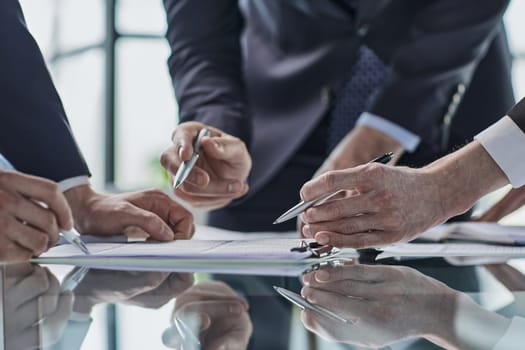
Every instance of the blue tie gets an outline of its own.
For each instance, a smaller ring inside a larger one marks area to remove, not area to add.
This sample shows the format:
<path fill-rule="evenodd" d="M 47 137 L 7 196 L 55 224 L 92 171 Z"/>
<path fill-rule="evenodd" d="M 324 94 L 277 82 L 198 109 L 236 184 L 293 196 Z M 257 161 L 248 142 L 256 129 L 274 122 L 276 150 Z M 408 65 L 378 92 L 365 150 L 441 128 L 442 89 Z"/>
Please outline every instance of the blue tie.
<path fill-rule="evenodd" d="M 366 46 L 361 46 L 358 51 L 355 64 L 352 68 L 352 72 L 350 78 L 344 84 L 337 94 L 331 111 L 329 116 L 330 120 L 328 142 L 328 152 L 331 152 L 335 147 L 354 126 L 357 119 L 361 113 L 365 111 L 374 92 L 377 88 L 383 84 L 386 76 L 387 68 L 377 55 Z"/>

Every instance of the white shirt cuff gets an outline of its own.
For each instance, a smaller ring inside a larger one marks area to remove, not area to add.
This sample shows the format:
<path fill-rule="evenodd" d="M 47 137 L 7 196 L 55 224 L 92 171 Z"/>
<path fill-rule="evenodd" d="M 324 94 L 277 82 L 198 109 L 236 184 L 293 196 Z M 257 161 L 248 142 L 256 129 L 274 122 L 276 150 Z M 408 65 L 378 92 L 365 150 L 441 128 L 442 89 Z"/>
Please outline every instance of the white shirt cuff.
<path fill-rule="evenodd" d="M 368 112 L 363 112 L 357 120 L 356 125 L 363 125 L 379 131 L 398 141 L 406 151 L 411 152 L 415 151 L 421 140 L 419 136 L 396 124 L 386 119 Z"/>
<path fill-rule="evenodd" d="M 514 350 L 523 349 L 523 333 L 525 329 L 525 319 L 518 317 L 514 317 L 511 321 L 510 325 L 501 339 L 497 343 L 492 350 Z"/>
<path fill-rule="evenodd" d="M 515 123 L 509 116 L 506 116 L 474 137 L 474 139 L 478 140 L 485 149 L 505 174 L 514 188 L 519 187 L 525 184 L 525 162 L 522 161 L 523 151 L 525 148 L 525 134 Z"/>
<path fill-rule="evenodd" d="M 58 183 L 59 189 L 63 192 L 64 192 L 72 188 L 83 185 L 89 185 L 89 177 L 86 175 L 82 175 L 84 176 L 79 176 L 63 180 L 59 182 Z"/>

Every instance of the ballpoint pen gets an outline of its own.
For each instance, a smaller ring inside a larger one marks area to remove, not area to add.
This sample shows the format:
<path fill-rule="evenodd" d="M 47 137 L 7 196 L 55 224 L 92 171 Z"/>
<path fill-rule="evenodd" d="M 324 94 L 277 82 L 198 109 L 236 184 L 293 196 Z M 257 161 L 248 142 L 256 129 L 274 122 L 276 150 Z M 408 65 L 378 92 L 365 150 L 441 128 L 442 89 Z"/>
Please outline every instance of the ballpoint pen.
<path fill-rule="evenodd" d="M 90 253 L 87 247 L 80 237 L 80 234 L 73 228 L 70 230 L 61 230 L 60 234 L 61 234 L 63 238 L 71 244 L 76 247 L 80 250 L 85 254 L 90 254 Z M 0 153 L 0 169 L 16 171 L 13 165 L 4 157 Z M 46 207 L 45 203 L 38 203 L 45 207 Z"/>
<path fill-rule="evenodd" d="M 322 315 L 339 321 L 344 323 L 348 323 L 348 320 L 325 308 L 321 306 L 312 304 L 306 300 L 300 295 L 286 289 L 276 286 L 272 287 L 282 296 L 291 302 L 299 307 L 303 310 L 307 309 L 315 311 Z"/>
<path fill-rule="evenodd" d="M 203 137 L 210 135 L 210 131 L 206 128 L 202 128 L 199 132 L 197 136 L 194 141 L 193 148 L 193 153 L 190 159 L 186 161 L 182 162 L 176 173 L 174 177 L 173 184 L 173 188 L 176 189 L 185 181 L 199 157 L 200 148 L 201 142 Z"/>
<path fill-rule="evenodd" d="M 302 201 L 297 204 L 291 208 L 274 221 L 273 224 L 281 223 L 289 220 L 297 216 L 306 210 L 311 207 L 323 203 L 336 195 L 341 191 L 337 191 L 328 195 L 309 201 Z M 380 163 L 385 164 L 389 162 L 393 158 L 394 152 L 389 152 L 370 161 L 369 163 Z"/>

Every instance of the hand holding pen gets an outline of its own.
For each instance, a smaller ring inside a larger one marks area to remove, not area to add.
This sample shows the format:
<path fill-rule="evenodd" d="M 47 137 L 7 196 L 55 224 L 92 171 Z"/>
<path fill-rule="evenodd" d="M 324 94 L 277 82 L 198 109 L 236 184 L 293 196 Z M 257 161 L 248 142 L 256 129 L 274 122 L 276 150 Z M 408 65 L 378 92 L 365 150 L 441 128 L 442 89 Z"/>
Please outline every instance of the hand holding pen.
<path fill-rule="evenodd" d="M 305 183 L 301 190 L 301 196 L 306 202 L 342 190 L 352 191 L 352 195 L 328 201 L 307 210 L 300 216 L 304 225 L 301 232 L 305 237 L 313 238 L 320 244 L 327 244 L 337 247 L 367 248 L 380 246 L 401 241 L 409 241 L 425 230 L 446 220 L 448 207 L 442 204 L 449 201 L 446 190 L 449 181 L 443 181 L 439 175 L 439 167 L 434 163 L 424 168 L 417 169 L 400 166 L 392 166 L 374 163 L 369 163 L 355 167 L 327 172 Z"/>
<path fill-rule="evenodd" d="M 173 135 L 173 145 L 164 152 L 161 158 L 161 163 L 174 178 L 174 192 L 178 197 L 196 207 L 200 207 L 209 209 L 223 207 L 235 199 L 244 195 L 248 189 L 246 182 L 251 166 L 251 158 L 243 141 L 225 133 L 218 129 L 198 122 L 185 122 L 178 125 Z"/>
<path fill-rule="evenodd" d="M 274 221 L 274 225 L 275 224 L 281 223 L 296 217 L 308 209 L 314 206 L 321 204 L 334 197 L 343 190 L 339 190 L 334 192 L 309 201 L 302 201 L 287 211 Z M 385 164 L 389 162 L 393 157 L 393 152 L 389 152 L 370 161 L 369 163 L 380 163 Z"/>
<path fill-rule="evenodd" d="M 2 208 L 0 208 L 0 222 L 2 222 L 2 232 L 0 232 L 0 257 L 4 260 L 26 260 L 33 256 L 38 255 L 50 248 L 58 239 L 59 231 L 62 230 L 63 237 L 84 252 L 88 252 L 73 227 L 73 220 L 70 208 L 64 196 L 56 184 L 49 180 L 16 172 L 12 166 L 4 159 L 2 159 L 3 169 L 10 167 L 11 171 L 0 171 L 0 197 L 2 197 Z"/>

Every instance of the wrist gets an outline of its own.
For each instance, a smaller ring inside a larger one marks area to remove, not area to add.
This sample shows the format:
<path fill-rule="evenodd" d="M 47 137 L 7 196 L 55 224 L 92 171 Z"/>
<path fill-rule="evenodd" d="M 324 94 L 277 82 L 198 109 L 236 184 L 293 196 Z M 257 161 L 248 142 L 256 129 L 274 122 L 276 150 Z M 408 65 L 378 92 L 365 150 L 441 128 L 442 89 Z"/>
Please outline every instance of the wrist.
<path fill-rule="evenodd" d="M 64 192 L 64 196 L 65 196 L 72 211 L 73 216 L 75 223 L 77 229 L 82 232 L 82 227 L 85 226 L 84 222 L 91 198 L 93 198 L 96 194 L 89 184 L 74 187 Z"/>
<path fill-rule="evenodd" d="M 460 150 L 438 160 L 423 168 L 423 170 L 429 173 L 438 187 L 439 201 L 442 205 L 443 215 L 445 215 L 445 219 L 464 213 L 474 205 L 476 201 L 484 195 L 508 183 L 508 181 L 502 171 L 478 142 L 474 141 L 464 147 Z"/>

